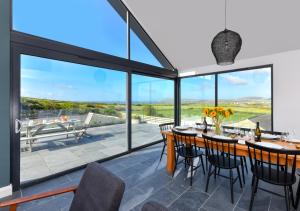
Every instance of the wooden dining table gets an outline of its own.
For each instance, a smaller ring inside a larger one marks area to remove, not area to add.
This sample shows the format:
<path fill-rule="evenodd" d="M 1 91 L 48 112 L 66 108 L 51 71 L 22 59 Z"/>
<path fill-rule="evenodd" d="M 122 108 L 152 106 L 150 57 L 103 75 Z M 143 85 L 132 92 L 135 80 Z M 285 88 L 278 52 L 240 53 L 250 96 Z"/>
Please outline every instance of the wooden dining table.
<path fill-rule="evenodd" d="M 172 174 L 174 170 L 175 166 L 175 147 L 174 138 L 173 134 L 171 130 L 167 130 L 169 131 L 162 131 L 161 133 L 165 135 L 166 135 L 167 141 L 167 162 L 166 169 L 168 173 Z M 265 142 L 269 142 L 274 143 L 281 146 L 285 149 L 296 150 L 298 150 L 297 145 L 295 144 L 280 140 L 281 139 L 275 140 L 271 140 L 263 139 L 260 141 Z M 248 157 L 249 156 L 248 152 L 248 148 L 246 144 L 243 144 L 239 143 L 237 144 L 236 145 L 236 155 L 240 156 L 244 156 Z M 188 132 L 194 132 L 198 134 L 196 138 L 196 143 L 198 147 L 205 148 L 204 139 L 200 136 L 202 133 L 202 131 L 197 129 L 193 129 Z M 298 156 L 296 162 L 296 166 L 299 170 L 300 168 L 300 156 Z M 281 157 L 280 159 L 280 163 L 285 163 L 286 159 L 285 157 Z M 287 162 L 292 164 L 292 157 L 291 160 Z M 239 139 L 243 140 L 243 138 L 238 138 L 237 136 L 237 139 Z M 265 159 L 268 157 L 264 158 L 264 156 L 262 157 Z M 211 134 L 212 136 L 215 134 Z M 274 155 L 274 159 L 275 161 L 275 157 Z"/>

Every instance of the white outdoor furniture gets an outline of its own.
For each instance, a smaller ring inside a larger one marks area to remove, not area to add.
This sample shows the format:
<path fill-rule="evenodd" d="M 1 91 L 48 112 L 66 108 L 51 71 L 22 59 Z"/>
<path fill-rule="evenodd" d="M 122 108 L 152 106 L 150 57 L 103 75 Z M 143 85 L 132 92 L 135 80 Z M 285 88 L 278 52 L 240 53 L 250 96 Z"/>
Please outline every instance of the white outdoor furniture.
<path fill-rule="evenodd" d="M 54 121 L 48 122 L 44 121 L 40 123 L 35 124 L 33 120 L 29 120 L 27 124 L 22 126 L 26 128 L 26 137 L 22 137 L 21 136 L 20 141 L 26 141 L 26 144 L 29 144 L 29 151 L 32 151 L 32 146 L 38 139 L 59 136 L 67 135 L 67 139 L 69 135 L 74 135 L 75 138 L 77 142 L 82 136 L 86 135 L 86 132 L 89 127 L 91 121 L 94 114 L 94 113 L 89 112 L 86 117 L 83 123 L 80 127 L 76 127 L 76 123 L 81 121 L 79 120 L 58 121 Z M 49 132 L 57 129 L 58 128 L 62 130 L 62 132 Z M 49 126 L 59 126 L 51 129 L 49 129 Z"/>

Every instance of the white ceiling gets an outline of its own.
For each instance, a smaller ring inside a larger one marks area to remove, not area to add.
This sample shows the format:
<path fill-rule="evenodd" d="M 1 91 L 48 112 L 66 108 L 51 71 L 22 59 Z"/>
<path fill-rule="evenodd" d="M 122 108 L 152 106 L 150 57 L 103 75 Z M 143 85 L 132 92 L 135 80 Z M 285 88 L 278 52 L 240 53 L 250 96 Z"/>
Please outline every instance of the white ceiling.
<path fill-rule="evenodd" d="M 177 69 L 182 70 L 214 64 L 215 60 L 211 52 L 210 45 L 215 34 L 224 29 L 224 0 L 122 0 L 166 56 Z M 242 48 L 236 59 L 242 59 L 255 57 L 272 54 L 295 49 L 300 49 L 300 0 L 228 0 L 228 9 L 227 28 L 238 32 L 241 36 L 243 40 Z"/>

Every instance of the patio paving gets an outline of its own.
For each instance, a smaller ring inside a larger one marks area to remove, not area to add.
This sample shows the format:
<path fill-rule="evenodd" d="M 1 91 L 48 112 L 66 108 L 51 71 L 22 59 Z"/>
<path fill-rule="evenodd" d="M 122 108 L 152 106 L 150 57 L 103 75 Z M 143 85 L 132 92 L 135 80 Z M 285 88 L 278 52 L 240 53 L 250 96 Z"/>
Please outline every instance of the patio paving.
<path fill-rule="evenodd" d="M 127 150 L 127 137 L 126 124 L 118 124 L 116 125 L 104 126 L 87 129 L 88 135 L 84 137 L 77 142 L 73 136 L 65 137 L 67 136 L 60 136 L 49 138 L 39 139 L 33 146 L 33 152 L 27 151 L 25 143 L 21 143 L 21 182 L 27 182 L 34 179 L 40 178 L 85 164 L 121 153 Z M 161 136 L 159 132 L 159 128 L 157 124 L 149 124 L 145 123 L 143 124 L 133 124 L 132 131 L 132 145 L 135 147 L 161 139 Z"/>

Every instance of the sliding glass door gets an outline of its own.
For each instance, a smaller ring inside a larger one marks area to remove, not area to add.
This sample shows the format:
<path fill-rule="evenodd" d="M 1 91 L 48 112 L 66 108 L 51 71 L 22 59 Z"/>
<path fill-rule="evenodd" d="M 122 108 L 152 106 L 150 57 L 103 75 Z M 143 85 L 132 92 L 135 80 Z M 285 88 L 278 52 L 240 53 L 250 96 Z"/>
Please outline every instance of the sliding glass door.
<path fill-rule="evenodd" d="M 170 122 L 174 122 L 174 80 L 169 80 L 133 74 L 132 77 L 132 146 L 133 148 L 154 142 L 162 139 L 159 128 L 159 124 L 164 123 Z"/>
<path fill-rule="evenodd" d="M 126 73 L 124 72 L 66 62 L 43 58 L 25 55 L 21 55 L 20 82 L 20 120 L 22 126 L 20 132 L 20 178 L 21 182 L 27 182 L 54 174 L 127 151 L 126 102 Z"/>

